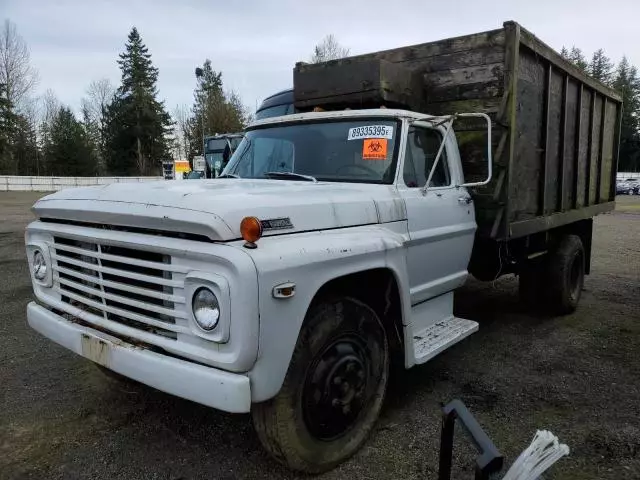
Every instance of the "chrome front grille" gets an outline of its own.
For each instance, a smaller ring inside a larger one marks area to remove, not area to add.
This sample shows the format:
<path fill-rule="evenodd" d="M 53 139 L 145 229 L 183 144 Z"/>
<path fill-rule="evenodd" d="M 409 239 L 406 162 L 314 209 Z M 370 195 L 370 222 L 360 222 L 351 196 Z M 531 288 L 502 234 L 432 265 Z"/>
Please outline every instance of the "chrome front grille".
<path fill-rule="evenodd" d="M 185 270 L 171 263 L 171 256 L 147 250 L 99 243 L 92 239 L 75 239 L 55 235 L 52 252 L 54 287 L 61 296 L 62 301 L 109 321 L 167 338 L 176 339 L 178 333 L 189 332 L 185 315 L 183 285 Z"/>

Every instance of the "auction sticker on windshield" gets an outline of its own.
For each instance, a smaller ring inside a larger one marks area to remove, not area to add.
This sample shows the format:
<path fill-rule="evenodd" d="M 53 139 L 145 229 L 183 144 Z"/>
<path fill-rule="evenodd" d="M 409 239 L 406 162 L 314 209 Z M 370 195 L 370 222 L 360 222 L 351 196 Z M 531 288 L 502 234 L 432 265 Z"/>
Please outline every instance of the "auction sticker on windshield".
<path fill-rule="evenodd" d="M 348 136 L 347 140 L 354 140 L 370 138 L 377 138 L 392 139 L 393 133 L 394 128 L 392 126 L 380 125 L 369 125 L 371 126 L 366 126 L 350 128 L 348 132 Z"/>

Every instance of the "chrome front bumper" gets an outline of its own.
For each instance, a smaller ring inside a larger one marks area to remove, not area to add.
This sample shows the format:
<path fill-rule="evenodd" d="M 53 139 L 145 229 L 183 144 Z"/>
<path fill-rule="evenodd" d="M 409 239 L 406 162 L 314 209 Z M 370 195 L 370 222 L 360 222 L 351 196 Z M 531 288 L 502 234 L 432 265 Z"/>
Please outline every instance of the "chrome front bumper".
<path fill-rule="evenodd" d="M 120 374 L 167 393 L 221 410 L 234 413 L 245 413 L 250 411 L 251 399 L 250 378 L 241 374 L 231 373 L 157 353 L 147 349 L 127 343 L 117 338 L 97 330 L 74 323 L 32 301 L 27 307 L 27 320 L 32 328 L 48 338 L 72 351 L 106 367 Z"/>

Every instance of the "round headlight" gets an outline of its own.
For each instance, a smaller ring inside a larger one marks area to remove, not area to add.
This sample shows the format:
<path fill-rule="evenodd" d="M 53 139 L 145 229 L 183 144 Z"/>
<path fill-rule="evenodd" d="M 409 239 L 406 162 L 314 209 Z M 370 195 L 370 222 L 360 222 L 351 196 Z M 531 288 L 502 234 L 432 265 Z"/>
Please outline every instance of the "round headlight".
<path fill-rule="evenodd" d="M 40 250 L 36 250 L 34 254 L 33 260 L 33 264 L 32 273 L 35 279 L 42 281 L 46 279 L 47 273 L 47 266 L 45 258 L 43 254 Z"/>
<path fill-rule="evenodd" d="M 211 331 L 217 326 L 220 316 L 220 308 L 218 300 L 213 292 L 207 288 L 202 287 L 197 290 L 193 297 L 192 304 L 193 315 L 199 327 L 206 331 Z"/>

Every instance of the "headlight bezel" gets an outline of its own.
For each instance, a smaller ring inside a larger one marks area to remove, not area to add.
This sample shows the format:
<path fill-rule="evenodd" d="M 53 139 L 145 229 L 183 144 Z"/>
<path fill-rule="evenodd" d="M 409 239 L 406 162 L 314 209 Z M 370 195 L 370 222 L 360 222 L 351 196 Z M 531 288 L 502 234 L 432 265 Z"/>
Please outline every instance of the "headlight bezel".
<path fill-rule="evenodd" d="M 29 242 L 26 246 L 30 278 L 34 284 L 40 287 L 49 288 L 53 287 L 53 267 L 52 260 L 48 245 L 44 243 Z M 38 278 L 35 274 L 35 266 L 36 256 L 38 252 L 41 254 L 45 267 L 45 274 L 42 278 Z"/>

